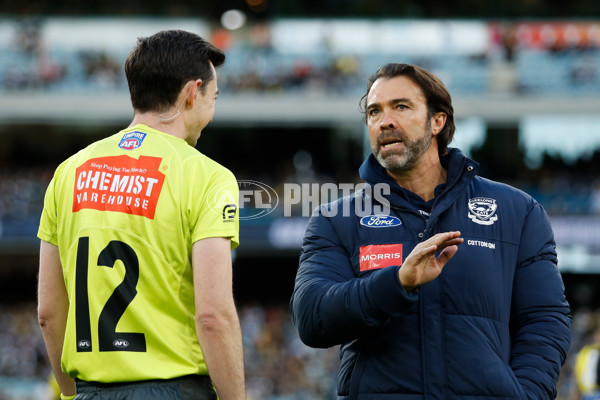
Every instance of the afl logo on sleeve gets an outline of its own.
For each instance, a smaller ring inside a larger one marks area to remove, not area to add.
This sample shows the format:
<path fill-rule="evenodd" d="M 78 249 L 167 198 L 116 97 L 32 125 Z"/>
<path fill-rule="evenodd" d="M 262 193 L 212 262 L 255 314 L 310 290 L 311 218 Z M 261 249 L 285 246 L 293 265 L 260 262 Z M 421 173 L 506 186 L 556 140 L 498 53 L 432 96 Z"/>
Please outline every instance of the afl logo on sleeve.
<path fill-rule="evenodd" d="M 141 146 L 147 134 L 143 132 L 138 131 L 129 132 L 124 134 L 119 143 L 119 147 L 124 150 L 133 150 Z"/>
<path fill-rule="evenodd" d="M 381 245 L 369 245 L 360 247 L 360 272 L 365 271 L 383 268 L 394 265 L 397 266 L 402 266 L 402 244 L 385 244 Z"/>

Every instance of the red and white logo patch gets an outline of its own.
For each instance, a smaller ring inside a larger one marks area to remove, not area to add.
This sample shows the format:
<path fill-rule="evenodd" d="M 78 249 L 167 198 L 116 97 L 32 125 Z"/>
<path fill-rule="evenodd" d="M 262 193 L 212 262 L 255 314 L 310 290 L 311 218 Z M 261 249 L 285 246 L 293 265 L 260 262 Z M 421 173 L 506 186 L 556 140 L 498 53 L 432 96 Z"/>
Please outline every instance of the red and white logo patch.
<path fill-rule="evenodd" d="M 394 265 L 397 266 L 401 266 L 402 262 L 402 244 L 385 244 L 383 245 L 369 245 L 360 247 L 360 272 L 365 271 L 383 268 Z"/>
<path fill-rule="evenodd" d="M 77 212 L 83 209 L 94 209 L 102 211 L 113 211 L 142 216 L 153 220 L 155 211 L 164 181 L 165 176 L 159 169 L 162 159 L 157 157 L 141 156 L 137 159 L 124 155 L 95 158 L 88 160 L 77 168 L 74 191 L 72 212 Z"/>

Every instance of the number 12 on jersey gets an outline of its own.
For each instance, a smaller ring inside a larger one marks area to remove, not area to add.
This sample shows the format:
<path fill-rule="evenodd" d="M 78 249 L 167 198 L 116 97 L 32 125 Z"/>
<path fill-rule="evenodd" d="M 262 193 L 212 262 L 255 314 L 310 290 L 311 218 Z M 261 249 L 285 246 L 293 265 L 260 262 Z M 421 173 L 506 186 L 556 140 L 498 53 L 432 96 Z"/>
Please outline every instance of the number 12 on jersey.
<path fill-rule="evenodd" d="M 100 352 L 111 351 L 146 352 L 146 342 L 144 333 L 116 332 L 118 322 L 138 292 L 136 288 L 139 278 L 139 261 L 135 252 L 128 244 L 113 239 L 100 253 L 97 260 L 97 266 L 112 268 L 117 260 L 121 261 L 125 267 L 125 275 L 122 282 L 117 286 L 105 304 L 98 319 L 98 347 Z M 77 352 L 92 352 L 92 340 L 88 288 L 89 237 L 80 237 L 78 243 L 76 263 L 75 294 L 75 312 Z"/>

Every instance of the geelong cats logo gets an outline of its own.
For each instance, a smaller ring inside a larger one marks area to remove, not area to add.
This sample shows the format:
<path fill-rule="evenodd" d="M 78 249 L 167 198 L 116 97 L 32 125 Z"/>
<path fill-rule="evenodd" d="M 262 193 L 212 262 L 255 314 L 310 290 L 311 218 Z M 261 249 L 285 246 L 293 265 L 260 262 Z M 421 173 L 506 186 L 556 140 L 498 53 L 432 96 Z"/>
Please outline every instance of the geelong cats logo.
<path fill-rule="evenodd" d="M 498 216 L 496 215 L 497 207 L 496 200 L 490 198 L 479 197 L 475 198 L 469 199 L 468 206 L 469 210 L 468 217 L 474 222 L 481 225 L 491 225 L 498 220 Z"/>

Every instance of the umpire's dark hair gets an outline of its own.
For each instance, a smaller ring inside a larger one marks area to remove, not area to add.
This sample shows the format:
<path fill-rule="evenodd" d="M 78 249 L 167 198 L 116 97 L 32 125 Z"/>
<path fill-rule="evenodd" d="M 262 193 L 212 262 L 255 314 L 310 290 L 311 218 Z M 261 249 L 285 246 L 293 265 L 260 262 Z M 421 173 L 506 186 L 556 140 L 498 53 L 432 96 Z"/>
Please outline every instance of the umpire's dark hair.
<path fill-rule="evenodd" d="M 195 33 L 179 30 L 165 30 L 148 37 L 138 38 L 137 46 L 131 51 L 125 63 L 125 72 L 127 79 L 133 108 L 138 111 L 145 112 L 152 111 L 161 112 L 173 106 L 179 93 L 185 84 L 191 80 L 200 79 L 204 82 L 201 88 L 203 94 L 207 82 L 214 78 L 209 61 L 217 68 L 225 62 L 225 56 L 224 52 Z"/>
<path fill-rule="evenodd" d="M 390 63 L 381 67 L 372 75 L 368 79 L 366 94 L 361 99 L 361 110 L 364 114 L 364 119 L 366 123 L 367 98 L 371 88 L 375 81 L 381 78 L 388 79 L 400 76 L 407 76 L 420 87 L 427 101 L 428 118 L 439 112 L 446 113 L 446 122 L 444 127 L 437 136 L 438 148 L 439 155 L 442 156 L 446 153 L 448 144 L 452 141 L 455 130 L 454 114 L 451 97 L 448 91 L 440 79 L 430 72 L 416 65 L 397 63 Z"/>

